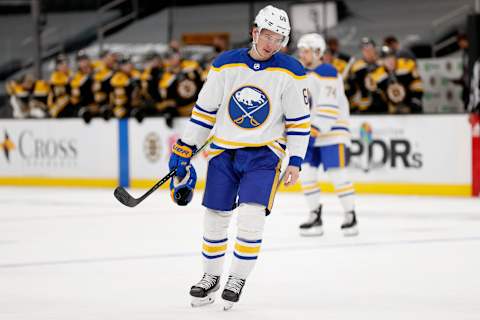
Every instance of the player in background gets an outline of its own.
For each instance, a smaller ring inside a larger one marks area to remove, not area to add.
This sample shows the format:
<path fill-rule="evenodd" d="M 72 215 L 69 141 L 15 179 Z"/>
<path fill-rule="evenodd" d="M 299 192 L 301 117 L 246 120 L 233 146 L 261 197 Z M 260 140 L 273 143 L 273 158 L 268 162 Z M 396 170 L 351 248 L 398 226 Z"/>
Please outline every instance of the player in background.
<path fill-rule="evenodd" d="M 343 79 L 333 65 L 322 63 L 322 57 L 326 46 L 323 37 L 318 34 L 304 34 L 299 40 L 297 44 L 300 60 L 306 69 L 311 99 L 312 129 L 312 135 L 302 168 L 301 175 L 302 186 L 310 211 L 309 219 L 300 226 L 300 235 L 323 235 L 322 222 L 322 205 L 320 201 L 320 190 L 318 186 L 318 170 L 321 164 L 333 183 L 335 191 L 345 212 L 345 219 L 341 226 L 344 235 L 358 235 L 356 215 L 354 209 L 355 194 L 353 185 L 348 176 L 347 170 L 350 135 L 348 120 L 349 114 L 349 104 L 344 92 Z"/>
<path fill-rule="evenodd" d="M 71 72 L 68 65 L 68 57 L 60 53 L 55 59 L 55 68 L 50 77 L 50 92 L 48 98 L 48 102 L 49 112 L 52 118 L 74 117 L 77 116 L 77 111 L 70 102 L 70 96 L 71 92 L 70 88 Z"/>
<path fill-rule="evenodd" d="M 354 62 L 350 68 L 346 83 L 346 95 L 350 100 L 352 113 L 387 113 L 387 107 L 372 88 L 374 84 L 370 81 L 369 74 L 377 69 L 379 65 L 378 55 L 375 43 L 372 39 L 366 37 L 361 39 L 361 49 L 362 57 Z"/>
<path fill-rule="evenodd" d="M 182 59 L 180 52 L 171 49 L 167 54 L 166 65 L 166 69 L 160 80 L 160 91 L 162 100 L 158 105 L 159 109 L 162 113 L 168 126 L 173 128 L 173 120 L 178 117 L 189 117 L 192 111 L 203 83 L 200 66 L 197 61 Z"/>
<path fill-rule="evenodd" d="M 119 67 L 110 80 L 110 86 L 112 89 L 110 95 L 110 105 L 112 114 L 117 118 L 125 118 L 129 117 L 131 112 L 140 105 L 140 95 L 141 91 L 140 84 L 141 73 L 135 69 L 130 56 L 122 56 L 118 62 Z"/>
<path fill-rule="evenodd" d="M 95 73 L 94 73 L 92 89 L 94 96 L 95 104 L 95 108 L 102 117 L 106 120 L 110 119 L 113 115 L 112 112 L 112 108 L 110 105 L 110 96 L 112 91 L 111 80 L 117 69 L 117 61 L 119 57 L 117 53 L 113 52 L 102 52 L 102 60 L 94 62 Z"/>
<path fill-rule="evenodd" d="M 11 103 L 14 118 L 43 118 L 47 117 L 48 113 L 47 101 L 50 89 L 48 83 L 43 80 L 35 80 L 31 74 L 26 74 L 21 78 L 19 82 L 15 81 L 9 81 L 7 84 L 7 92 L 10 96 L 10 105 Z"/>
<path fill-rule="evenodd" d="M 78 115 L 83 118 L 86 123 L 90 122 L 93 115 L 98 114 L 95 103 L 94 96 L 92 89 L 93 81 L 93 68 L 90 57 L 85 52 L 79 51 L 76 56 L 77 72 L 74 74 L 70 83 L 71 91 L 71 103 L 78 111 Z"/>
<path fill-rule="evenodd" d="M 380 98 L 388 107 L 388 113 L 393 114 L 398 114 L 423 113 L 422 101 L 423 93 L 423 85 L 416 64 L 415 60 L 404 58 L 398 58 L 393 50 L 387 46 L 383 46 L 381 51 L 382 65 L 368 75 L 370 84 L 372 84 L 370 89 L 376 92 Z"/>
<path fill-rule="evenodd" d="M 269 5 L 258 12 L 251 35 L 253 39 L 252 48 L 244 48 L 223 52 L 214 61 L 185 130 L 173 148 L 169 164 L 170 169 L 177 168 L 177 174 L 171 185 L 172 197 L 180 204 L 187 204 L 191 199 L 194 183 L 192 177 L 193 167 L 189 165 L 191 156 L 207 139 L 213 130 L 213 141 L 210 147 L 212 157 L 209 161 L 203 204 L 207 209 L 204 216 L 203 251 L 203 278 L 191 288 L 192 306 L 199 306 L 213 302 L 215 293 L 219 288 L 228 241 L 227 232 L 232 213 L 238 201 L 237 229 L 231 265 L 222 295 L 225 302 L 224 310 L 228 310 L 239 300 L 243 287 L 257 260 L 262 242 L 264 224 L 275 195 L 279 179 L 282 158 L 286 155 L 286 148 L 289 155 L 284 184 L 288 187 L 296 182 L 308 143 L 310 128 L 310 113 L 308 107 L 308 94 L 304 69 L 297 60 L 278 51 L 288 43 L 290 30 L 289 20 L 285 11 Z"/>

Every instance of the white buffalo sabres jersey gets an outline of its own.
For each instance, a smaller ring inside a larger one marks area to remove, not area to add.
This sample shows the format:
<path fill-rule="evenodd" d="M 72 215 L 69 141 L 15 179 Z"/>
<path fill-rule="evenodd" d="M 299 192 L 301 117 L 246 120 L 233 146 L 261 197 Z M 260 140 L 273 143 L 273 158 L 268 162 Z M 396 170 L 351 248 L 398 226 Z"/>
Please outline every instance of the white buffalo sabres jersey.
<path fill-rule="evenodd" d="M 308 107 L 308 95 L 305 71 L 299 62 L 290 56 L 280 53 L 275 53 L 268 61 L 257 61 L 249 56 L 248 48 L 226 51 L 215 59 L 210 70 L 206 81 L 201 91 L 190 120 L 182 137 L 182 141 L 188 144 L 199 146 L 204 142 L 212 129 L 214 133 L 212 147 L 218 153 L 226 149 L 267 146 L 282 158 L 286 154 L 285 150 L 287 147 L 292 162 L 292 157 L 298 158 L 293 162 L 301 161 L 304 157 L 307 146 L 310 129 L 310 115 Z"/>
<path fill-rule="evenodd" d="M 349 115 L 349 104 L 344 89 L 343 80 L 341 76 L 333 66 L 329 64 L 322 64 L 307 73 L 311 100 L 312 132 L 315 137 L 316 135 L 315 146 L 323 146 L 335 144 L 345 144 L 349 146 L 351 142 L 351 138 L 348 121 Z"/>

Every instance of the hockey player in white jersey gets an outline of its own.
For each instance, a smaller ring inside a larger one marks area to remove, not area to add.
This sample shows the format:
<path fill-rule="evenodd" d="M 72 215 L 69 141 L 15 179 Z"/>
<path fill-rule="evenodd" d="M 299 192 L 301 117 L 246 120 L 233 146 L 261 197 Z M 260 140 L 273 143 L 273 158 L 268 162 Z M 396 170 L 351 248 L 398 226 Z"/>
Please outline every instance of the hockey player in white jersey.
<path fill-rule="evenodd" d="M 301 64 L 295 59 L 278 51 L 288 43 L 290 28 L 287 12 L 268 5 L 257 14 L 252 32 L 252 48 L 237 49 L 224 52 L 214 60 L 189 121 L 181 137 L 173 147 L 169 163 L 170 169 L 177 168 L 177 176 L 172 184 L 173 199 L 178 202 L 186 193 L 189 198 L 181 204 L 189 202 L 192 186 L 188 182 L 193 170 L 190 164 L 191 155 L 206 141 L 208 136 L 213 133 L 203 203 L 206 208 L 202 248 L 203 278 L 191 288 L 192 306 L 199 306 L 213 302 L 220 283 L 228 240 L 227 231 L 233 210 L 238 211 L 236 236 L 234 240 L 232 261 L 227 280 L 221 295 L 227 311 L 239 298 L 246 281 L 254 266 L 259 254 L 266 217 L 272 205 L 278 183 L 282 158 L 288 155 L 288 164 L 285 174 L 285 185 L 293 185 L 297 181 L 308 143 L 310 128 L 310 115 L 305 72 Z"/>
<path fill-rule="evenodd" d="M 322 205 L 320 201 L 320 190 L 318 184 L 318 169 L 322 166 L 333 183 L 335 191 L 345 212 L 345 216 L 341 229 L 346 236 L 358 235 L 357 219 L 354 208 L 355 191 L 346 169 L 348 163 L 350 140 L 351 139 L 348 122 L 349 114 L 349 104 L 345 95 L 342 77 L 332 65 L 326 63 L 322 63 L 321 59 L 326 47 L 323 37 L 318 34 L 313 33 L 302 35 L 297 44 L 300 60 L 306 69 L 311 99 L 312 134 L 304 163 L 302 165 L 301 178 L 302 188 L 308 204 L 310 212 L 308 220 L 300 226 L 300 234 L 306 236 L 323 235 L 322 216 Z"/>

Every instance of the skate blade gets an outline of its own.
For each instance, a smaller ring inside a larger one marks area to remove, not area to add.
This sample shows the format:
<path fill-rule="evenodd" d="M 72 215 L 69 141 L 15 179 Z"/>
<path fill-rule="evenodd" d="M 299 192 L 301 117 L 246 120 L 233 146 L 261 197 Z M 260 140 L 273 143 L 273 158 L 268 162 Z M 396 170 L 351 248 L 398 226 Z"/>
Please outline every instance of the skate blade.
<path fill-rule="evenodd" d="M 228 311 L 229 310 L 233 307 L 234 304 L 235 303 L 230 301 L 224 300 L 223 309 L 224 311 Z"/>
<path fill-rule="evenodd" d="M 192 307 L 197 308 L 195 307 L 200 307 L 211 304 L 215 301 L 215 298 L 214 294 L 209 294 L 211 295 L 207 295 L 207 297 L 201 298 L 196 297 L 192 297 L 191 304 Z"/>
<path fill-rule="evenodd" d="M 309 237 L 322 236 L 324 232 L 322 227 L 311 227 L 313 228 L 305 229 L 300 229 L 300 235 L 302 236 Z"/>
<path fill-rule="evenodd" d="M 342 231 L 344 236 L 346 237 L 350 237 L 357 236 L 359 233 L 359 231 L 357 226 L 353 226 L 355 227 L 343 229 Z"/>

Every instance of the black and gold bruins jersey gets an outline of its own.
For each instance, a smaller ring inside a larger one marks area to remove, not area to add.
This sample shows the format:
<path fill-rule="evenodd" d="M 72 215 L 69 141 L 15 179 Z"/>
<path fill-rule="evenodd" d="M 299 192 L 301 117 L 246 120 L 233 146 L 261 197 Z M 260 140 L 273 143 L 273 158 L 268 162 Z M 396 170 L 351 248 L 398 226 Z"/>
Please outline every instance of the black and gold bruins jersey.
<path fill-rule="evenodd" d="M 99 107 L 109 104 L 109 98 L 111 91 L 111 81 L 114 71 L 109 69 L 105 67 L 95 73 L 93 77 L 93 82 L 92 89 L 94 97 L 95 104 Z"/>
<path fill-rule="evenodd" d="M 46 117 L 48 109 L 47 104 L 50 88 L 47 82 L 43 80 L 36 80 L 32 87 L 27 89 L 23 86 L 13 81 L 8 84 L 8 93 L 14 98 L 12 106 L 14 110 L 14 117 L 19 118 L 26 118 L 30 117 L 41 118 Z"/>
<path fill-rule="evenodd" d="M 110 103 L 113 107 L 113 113 L 115 117 L 120 118 L 129 117 L 132 108 L 140 106 L 140 80 L 141 74 L 135 70 L 130 73 L 132 74 L 127 74 L 121 71 L 117 71 L 110 80 L 110 84 L 112 89 L 110 96 Z"/>
<path fill-rule="evenodd" d="M 58 71 L 54 71 L 50 78 L 50 91 L 48 99 L 48 103 L 50 115 L 55 118 L 60 117 L 70 117 L 75 116 L 74 111 L 70 104 L 70 79 L 69 75 Z"/>
<path fill-rule="evenodd" d="M 141 80 L 142 94 L 146 101 L 158 103 L 162 100 L 161 96 L 159 84 L 164 72 L 163 68 L 159 67 L 153 67 L 155 68 L 147 67 L 141 75 Z"/>
<path fill-rule="evenodd" d="M 26 89 L 21 85 L 13 81 L 12 81 L 7 84 L 7 91 L 10 95 L 14 97 L 20 102 L 23 104 L 28 105 L 28 103 L 31 97 L 31 93 L 32 93 L 31 89 Z"/>
<path fill-rule="evenodd" d="M 365 60 L 361 59 L 354 62 L 350 70 L 346 87 L 346 94 L 350 101 L 351 111 L 353 113 L 382 113 L 386 112 L 386 107 L 375 92 L 371 80 L 368 76 L 371 72 L 375 71 L 378 67 L 378 63 L 367 63 Z"/>
<path fill-rule="evenodd" d="M 198 63 L 194 61 L 185 60 L 182 61 L 180 71 L 175 73 L 173 72 L 166 72 L 164 73 L 160 82 L 160 88 L 162 97 L 162 101 L 160 105 L 160 109 L 163 110 L 169 107 L 174 107 L 180 116 L 186 117 L 191 115 L 191 112 L 194 106 L 203 83 L 201 75 L 201 71 Z"/>
<path fill-rule="evenodd" d="M 415 61 L 410 59 L 398 58 L 396 64 L 395 72 L 389 72 L 382 66 L 378 68 L 369 76 L 376 92 L 378 92 L 381 98 L 388 106 L 388 113 L 422 113 L 422 107 L 423 85 L 417 70 Z"/>
<path fill-rule="evenodd" d="M 332 64 L 339 73 L 342 74 L 345 70 L 349 62 L 342 59 L 338 58 L 335 57 L 332 62 Z"/>
<path fill-rule="evenodd" d="M 94 99 L 94 94 L 92 90 L 93 78 L 91 73 L 86 74 L 80 71 L 78 71 L 73 77 L 70 83 L 71 91 L 71 104 L 77 108 L 91 105 L 95 102 Z"/>
<path fill-rule="evenodd" d="M 34 107 L 41 108 L 41 109 L 46 111 L 48 108 L 48 95 L 49 97 L 50 88 L 47 82 L 43 80 L 37 80 L 35 83 L 33 91 L 31 100 L 33 108 Z"/>
<path fill-rule="evenodd" d="M 10 102 L 12 107 L 13 113 L 13 118 L 26 118 L 30 116 L 30 107 L 29 103 L 32 93 L 32 89 L 27 89 L 14 81 L 12 81 L 7 84 L 7 91 L 11 97 Z"/>

